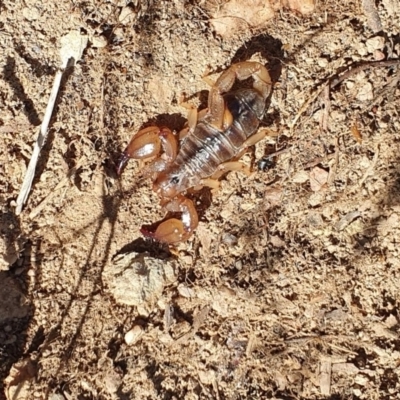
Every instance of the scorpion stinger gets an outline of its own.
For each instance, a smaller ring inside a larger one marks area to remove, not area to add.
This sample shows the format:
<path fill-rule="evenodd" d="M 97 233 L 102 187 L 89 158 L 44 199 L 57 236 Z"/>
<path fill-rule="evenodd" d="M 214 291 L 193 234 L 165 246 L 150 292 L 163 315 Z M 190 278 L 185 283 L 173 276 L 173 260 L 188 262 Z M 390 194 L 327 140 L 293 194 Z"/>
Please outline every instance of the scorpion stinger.
<path fill-rule="evenodd" d="M 140 131 L 134 136 L 121 156 L 117 168 L 119 174 L 129 158 L 142 159 L 156 157 L 147 169 L 154 177 L 153 190 L 160 196 L 163 209 L 169 213 L 180 213 L 179 219 L 172 216 L 150 226 L 143 226 L 141 230 L 144 235 L 165 243 L 171 244 L 183 241 L 190 237 L 198 225 L 198 216 L 192 201 L 184 196 L 187 190 L 193 188 L 197 189 L 203 186 L 218 187 L 217 179 L 223 173 L 233 170 L 249 173 L 249 168 L 240 162 L 231 160 L 240 156 L 246 147 L 251 145 L 262 139 L 266 135 L 257 131 L 266 107 L 266 100 L 272 91 L 272 83 L 267 69 L 259 62 L 242 62 L 232 66 L 221 75 L 210 90 L 207 111 L 201 111 L 198 115 L 190 114 L 189 126 L 183 134 L 188 133 L 178 147 L 176 136 L 167 128 L 149 127 Z M 234 92 L 230 91 L 236 79 L 243 80 L 251 77 L 254 81 L 252 89 L 240 89 Z"/>

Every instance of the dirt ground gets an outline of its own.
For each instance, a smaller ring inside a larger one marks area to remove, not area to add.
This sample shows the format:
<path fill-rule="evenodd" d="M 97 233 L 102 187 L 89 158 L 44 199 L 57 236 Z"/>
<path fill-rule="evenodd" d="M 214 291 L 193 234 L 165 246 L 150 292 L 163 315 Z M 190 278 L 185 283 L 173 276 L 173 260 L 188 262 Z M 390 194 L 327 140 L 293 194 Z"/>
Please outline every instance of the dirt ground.
<path fill-rule="evenodd" d="M 310 14 L 277 6 L 272 18 L 257 11 L 258 22 L 248 20 L 249 6 L 237 16 L 226 18 L 226 1 L 70 1 L 5 0 L 0 3 L 0 325 L 0 399 L 395 399 L 400 390 L 399 282 L 400 160 L 400 74 L 398 64 L 361 64 L 400 58 L 400 10 L 398 0 L 376 0 L 382 31 L 377 34 L 360 1 L 319 0 Z M 114 163 L 134 132 L 147 125 L 163 124 L 178 132 L 183 127 L 187 110 L 180 104 L 184 100 L 199 108 L 206 107 L 208 85 L 202 78 L 207 73 L 214 81 L 230 64 L 251 59 L 266 64 L 276 84 L 261 129 L 269 128 L 269 134 L 242 158 L 254 170 L 250 177 L 234 171 L 223 178 L 216 194 L 204 189 L 194 196 L 202 219 L 193 237 L 171 250 L 141 238 L 140 227 L 164 216 L 149 179 L 143 179 L 139 162 L 131 161 L 120 178 L 116 176 Z M 90 40 L 81 60 L 65 76 L 30 195 L 22 213 L 16 217 L 15 206 L 58 66 L 60 38 L 75 29 Z M 356 64 L 364 66 L 346 75 Z"/>

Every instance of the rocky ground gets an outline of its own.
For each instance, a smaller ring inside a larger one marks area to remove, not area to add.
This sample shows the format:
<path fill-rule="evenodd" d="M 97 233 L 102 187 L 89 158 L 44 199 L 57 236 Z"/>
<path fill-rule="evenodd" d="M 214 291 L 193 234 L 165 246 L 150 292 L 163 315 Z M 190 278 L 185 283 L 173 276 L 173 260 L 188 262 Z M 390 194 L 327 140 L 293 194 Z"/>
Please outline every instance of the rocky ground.
<path fill-rule="evenodd" d="M 400 391 L 399 282 L 400 159 L 399 85 L 400 11 L 397 0 L 381 0 L 368 9 L 368 1 L 222 1 L 85 1 L 49 2 L 4 0 L 0 5 L 0 274 L 0 399 L 391 399 Z M 202 77 L 207 74 L 214 81 L 228 66 L 247 59 L 265 63 L 276 85 L 261 129 L 268 129 L 268 136 L 242 157 L 253 171 L 250 177 L 234 171 L 223 178 L 216 194 L 205 189 L 194 195 L 202 220 L 191 239 L 170 249 L 141 239 L 140 227 L 164 216 L 149 179 L 143 179 L 141 164 L 132 160 L 120 178 L 116 176 L 114 163 L 134 132 L 148 125 L 163 124 L 178 132 L 184 126 L 187 109 L 182 106 L 183 101 L 204 109 L 209 87 Z M 59 63 L 60 39 L 72 30 L 89 38 L 81 60 L 65 74 L 29 198 L 20 216 L 14 210 Z"/>

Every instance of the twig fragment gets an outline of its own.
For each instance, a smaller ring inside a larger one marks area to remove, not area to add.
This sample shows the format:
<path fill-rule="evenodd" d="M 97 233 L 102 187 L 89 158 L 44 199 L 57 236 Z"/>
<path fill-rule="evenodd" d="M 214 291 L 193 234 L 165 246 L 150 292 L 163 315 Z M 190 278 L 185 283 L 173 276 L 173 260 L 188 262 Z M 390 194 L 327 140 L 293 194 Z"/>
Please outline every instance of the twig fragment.
<path fill-rule="evenodd" d="M 327 359 L 320 362 L 320 372 L 319 381 L 321 394 L 325 396 L 329 396 L 331 393 L 331 380 L 332 364 L 331 360 Z"/>
<path fill-rule="evenodd" d="M 329 127 L 329 117 L 331 105 L 330 98 L 330 89 L 329 85 L 324 86 L 323 95 L 324 110 L 322 114 L 321 123 L 321 127 L 324 132 L 328 131 Z M 321 95 L 322 97 L 322 92 Z"/>
<path fill-rule="evenodd" d="M 339 140 L 337 136 L 335 139 L 335 146 L 334 161 L 332 166 L 330 169 L 328 178 L 328 182 L 327 182 L 329 186 L 332 185 L 333 182 L 335 178 L 337 169 L 339 164 Z"/>
<path fill-rule="evenodd" d="M 371 61 L 352 67 L 351 65 L 348 70 L 340 76 L 335 78 L 331 78 L 330 83 L 330 88 L 333 88 L 337 86 L 352 75 L 370 68 L 377 67 L 388 67 L 400 64 L 400 59 L 393 59 L 391 60 L 375 61 Z"/>

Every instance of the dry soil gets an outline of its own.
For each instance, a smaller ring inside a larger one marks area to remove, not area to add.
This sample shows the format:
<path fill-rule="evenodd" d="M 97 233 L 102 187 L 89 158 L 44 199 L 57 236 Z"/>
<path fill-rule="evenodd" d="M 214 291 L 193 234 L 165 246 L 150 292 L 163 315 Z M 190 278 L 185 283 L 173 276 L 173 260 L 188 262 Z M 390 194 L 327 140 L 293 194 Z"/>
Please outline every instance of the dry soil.
<path fill-rule="evenodd" d="M 400 74 L 398 64 L 370 64 L 376 61 L 397 60 L 400 54 L 400 8 L 397 0 L 375 1 L 383 30 L 376 33 L 360 1 L 319 0 L 309 15 L 275 5 L 274 15 L 251 23 L 248 12 L 224 19 L 222 1 L 70 1 L 3 0 L 0 7 L 0 399 L 395 399 L 400 389 L 399 283 L 400 159 Z M 178 132 L 184 125 L 186 113 L 182 100 L 203 109 L 206 105 L 208 86 L 202 78 L 207 73 L 214 81 L 230 64 L 251 59 L 266 64 L 276 85 L 262 127 L 270 133 L 242 158 L 254 171 L 250 177 L 234 172 L 227 175 L 216 193 L 203 190 L 194 195 L 202 220 L 192 238 L 170 250 L 141 238 L 139 228 L 164 216 L 140 163 L 132 161 L 119 179 L 115 174 L 115 161 L 134 132 L 150 124 L 163 124 Z M 42 152 L 31 194 L 21 215 L 15 216 L 15 205 L 59 62 L 59 39 L 73 29 L 89 37 L 89 44 L 77 65 L 66 73 L 50 126 L 49 138 Z M 233 29 L 221 32 L 221 21 Z"/>

